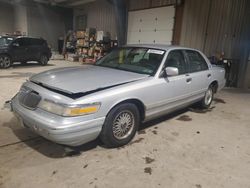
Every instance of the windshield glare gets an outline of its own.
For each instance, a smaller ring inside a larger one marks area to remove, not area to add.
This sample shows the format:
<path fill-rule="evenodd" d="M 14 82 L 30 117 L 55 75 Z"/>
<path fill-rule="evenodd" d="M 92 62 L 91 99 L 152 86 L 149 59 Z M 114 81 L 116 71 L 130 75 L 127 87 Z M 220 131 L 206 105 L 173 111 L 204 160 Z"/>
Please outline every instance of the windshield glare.
<path fill-rule="evenodd" d="M 0 37 L 0 46 L 8 46 L 14 39 L 10 37 Z"/>
<path fill-rule="evenodd" d="M 98 61 L 97 60 L 96 65 L 106 67 L 133 72 L 150 75 L 152 76 L 155 74 L 159 67 L 163 58 L 165 51 L 163 50 L 151 49 L 147 48 L 129 47 L 125 47 L 127 48 L 119 48 L 114 50 L 110 53 Z"/>

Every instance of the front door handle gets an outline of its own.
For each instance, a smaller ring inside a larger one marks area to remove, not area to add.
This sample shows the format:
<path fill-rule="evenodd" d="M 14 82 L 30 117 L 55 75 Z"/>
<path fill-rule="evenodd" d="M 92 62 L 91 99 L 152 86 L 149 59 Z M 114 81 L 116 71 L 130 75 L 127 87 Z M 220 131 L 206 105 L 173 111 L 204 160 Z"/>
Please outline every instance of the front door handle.
<path fill-rule="evenodd" d="M 208 74 L 207 77 L 210 78 L 211 76 L 211 74 Z"/>
<path fill-rule="evenodd" d="M 188 83 L 190 83 L 192 80 L 192 78 L 187 78 L 186 81 Z"/>

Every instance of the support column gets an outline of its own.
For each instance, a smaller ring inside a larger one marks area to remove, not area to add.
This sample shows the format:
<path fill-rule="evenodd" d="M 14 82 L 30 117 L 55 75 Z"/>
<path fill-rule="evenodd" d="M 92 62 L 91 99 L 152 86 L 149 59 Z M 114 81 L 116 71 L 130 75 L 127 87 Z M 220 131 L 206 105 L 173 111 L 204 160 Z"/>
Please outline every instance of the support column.
<path fill-rule="evenodd" d="M 112 2 L 115 8 L 116 20 L 117 35 L 118 41 L 118 45 L 121 46 L 125 44 L 126 44 L 127 32 L 127 16 L 128 12 L 127 9 L 127 5 L 125 1 L 123 0 L 112 0 Z"/>

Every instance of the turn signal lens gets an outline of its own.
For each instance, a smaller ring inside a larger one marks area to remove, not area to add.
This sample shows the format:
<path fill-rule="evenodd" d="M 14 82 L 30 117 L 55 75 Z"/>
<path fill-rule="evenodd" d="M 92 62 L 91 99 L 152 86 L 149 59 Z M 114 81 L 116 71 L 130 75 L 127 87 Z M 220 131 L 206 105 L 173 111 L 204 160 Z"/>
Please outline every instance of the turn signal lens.
<path fill-rule="evenodd" d="M 74 108 L 70 109 L 70 113 L 68 113 L 72 116 L 76 116 L 89 114 L 96 113 L 99 109 L 99 105 L 95 105 L 93 106 L 89 106 L 81 108 Z"/>

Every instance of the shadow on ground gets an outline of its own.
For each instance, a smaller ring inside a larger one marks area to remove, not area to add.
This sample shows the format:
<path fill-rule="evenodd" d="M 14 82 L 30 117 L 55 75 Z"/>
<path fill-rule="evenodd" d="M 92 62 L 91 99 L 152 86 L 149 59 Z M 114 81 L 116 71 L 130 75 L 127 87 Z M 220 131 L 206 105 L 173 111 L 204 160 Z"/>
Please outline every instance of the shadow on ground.
<path fill-rule="evenodd" d="M 14 63 L 11 68 L 13 69 L 14 67 L 15 69 L 22 68 L 28 68 L 41 67 L 42 65 L 36 62 L 29 62 L 24 64 L 18 63 Z M 52 64 L 49 63 L 45 66 L 54 66 L 56 65 Z"/>
<path fill-rule="evenodd" d="M 7 145 L 13 145 L 21 143 L 25 143 L 21 145 L 25 148 L 25 145 L 50 158 L 57 158 L 70 157 L 79 155 L 84 152 L 94 149 L 98 147 L 105 148 L 105 147 L 99 139 L 97 139 L 93 141 L 83 145 L 76 147 L 69 147 L 57 144 L 43 138 L 35 134 L 31 134 L 34 136 L 27 137 L 28 133 L 28 132 L 32 132 L 27 128 L 17 129 L 16 126 L 17 123 L 15 117 L 13 117 L 10 121 L 10 122 L 4 124 L 3 126 L 8 127 L 12 130 L 14 134 L 18 137 L 20 141 L 16 143 L 11 143 Z M 186 108 L 169 114 L 159 118 L 142 124 L 139 129 L 139 135 L 141 131 L 142 133 L 143 131 L 145 135 L 145 130 L 158 124 L 171 119 L 175 118 L 178 120 L 182 121 L 186 121 L 187 117 L 182 117 L 185 112 L 191 111 L 195 113 L 202 113 L 211 112 L 213 108 L 209 109 L 205 111 L 200 109 L 196 107 L 193 108 Z M 187 120 L 192 122 L 192 119 Z"/>

